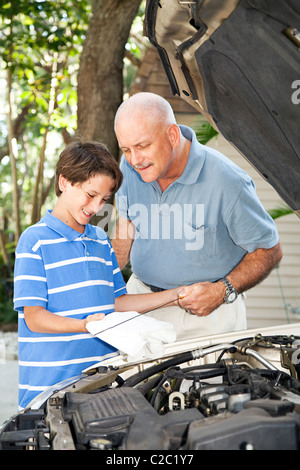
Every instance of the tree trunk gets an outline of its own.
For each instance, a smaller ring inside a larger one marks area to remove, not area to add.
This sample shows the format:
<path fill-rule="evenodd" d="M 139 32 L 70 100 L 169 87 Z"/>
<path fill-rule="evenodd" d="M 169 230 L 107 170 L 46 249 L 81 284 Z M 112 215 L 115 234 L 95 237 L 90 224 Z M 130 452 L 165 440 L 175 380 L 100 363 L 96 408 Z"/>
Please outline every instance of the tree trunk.
<path fill-rule="evenodd" d="M 2 230 L 0 230 L 0 252 L 2 255 L 3 263 L 6 265 L 10 264 L 9 263 L 9 258 L 5 245 L 5 239 L 4 234 Z"/>
<path fill-rule="evenodd" d="M 12 75 L 11 68 L 8 68 L 7 73 L 8 100 L 8 137 L 9 149 L 11 164 L 12 179 L 13 189 L 13 217 L 15 225 L 15 238 L 16 242 L 18 242 L 21 232 L 20 216 L 19 197 L 18 179 L 17 172 L 17 154 L 18 150 L 17 145 L 17 141 L 14 135 L 13 124 L 13 115 L 12 92 Z"/>
<path fill-rule="evenodd" d="M 141 0 L 92 0 L 92 13 L 86 38 L 81 56 L 80 66 L 78 76 L 78 134 L 85 139 L 92 139 L 105 143 L 118 161 L 118 147 L 113 128 L 115 112 L 123 100 L 123 60 L 125 52 L 125 45 L 129 35 L 132 22 L 137 13 Z"/>
<path fill-rule="evenodd" d="M 56 97 L 57 91 L 57 66 L 58 54 L 54 53 L 52 68 L 51 80 L 50 87 L 50 97 L 48 105 L 47 124 L 43 137 L 43 141 L 42 146 L 40 153 L 40 157 L 39 161 L 38 170 L 36 177 L 33 199 L 32 207 L 31 224 L 34 224 L 38 222 L 41 216 L 41 210 L 44 200 L 43 201 L 44 187 L 44 171 L 45 155 L 47 143 L 47 139 L 52 116 L 55 106 Z"/>

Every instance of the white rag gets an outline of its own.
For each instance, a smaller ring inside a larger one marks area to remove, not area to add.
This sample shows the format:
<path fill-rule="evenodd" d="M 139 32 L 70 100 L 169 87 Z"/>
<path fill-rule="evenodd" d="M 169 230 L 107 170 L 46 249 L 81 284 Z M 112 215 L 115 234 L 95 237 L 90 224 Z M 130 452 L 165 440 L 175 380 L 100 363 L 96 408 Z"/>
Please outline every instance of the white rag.
<path fill-rule="evenodd" d="M 164 354 L 164 344 L 176 341 L 176 333 L 171 323 L 160 321 L 151 317 L 142 315 L 134 311 L 128 312 L 114 312 L 107 315 L 101 320 L 88 322 L 86 328 L 90 333 L 119 350 L 121 354 L 123 353 L 128 355 L 128 360 L 133 361 L 139 360 L 144 358 L 151 359 L 159 357 Z"/>

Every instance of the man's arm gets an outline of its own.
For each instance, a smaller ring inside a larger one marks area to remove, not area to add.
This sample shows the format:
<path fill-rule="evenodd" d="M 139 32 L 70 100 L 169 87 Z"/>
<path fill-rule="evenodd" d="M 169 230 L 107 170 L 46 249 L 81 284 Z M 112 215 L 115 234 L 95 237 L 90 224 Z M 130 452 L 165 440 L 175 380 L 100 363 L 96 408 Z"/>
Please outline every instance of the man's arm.
<path fill-rule="evenodd" d="M 116 256 L 120 269 L 123 269 L 127 264 L 129 260 L 131 248 L 134 238 L 135 229 L 134 225 L 131 221 L 124 218 L 120 216 L 117 222 L 114 233 L 110 240 L 116 255 Z"/>
<path fill-rule="evenodd" d="M 239 294 L 244 292 L 261 282 L 267 277 L 274 267 L 278 264 L 282 257 L 282 251 L 280 243 L 269 249 L 258 249 L 252 253 L 247 253 L 240 263 L 226 276 Z M 207 316 L 224 302 L 225 292 L 226 291 L 223 282 L 219 281 L 214 283 L 206 282 L 196 283 L 188 287 L 184 287 L 180 292 L 180 297 L 185 297 L 180 301 L 180 305 L 187 310 L 191 310 L 193 314 L 200 316 Z"/>

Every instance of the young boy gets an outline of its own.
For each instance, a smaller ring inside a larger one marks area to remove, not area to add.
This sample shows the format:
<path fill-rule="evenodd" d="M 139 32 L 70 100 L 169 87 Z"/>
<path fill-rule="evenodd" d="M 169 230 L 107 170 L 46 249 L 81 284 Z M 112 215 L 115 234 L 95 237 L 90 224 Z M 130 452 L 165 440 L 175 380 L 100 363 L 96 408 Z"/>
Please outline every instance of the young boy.
<path fill-rule="evenodd" d="M 126 287 L 110 242 L 102 229 L 89 224 L 90 219 L 121 186 L 122 176 L 118 165 L 106 147 L 101 143 L 76 141 L 65 148 L 61 154 L 57 163 L 55 188 L 58 198 L 53 210 L 47 212 L 40 222 L 27 229 L 21 236 L 16 250 L 14 296 L 14 304 L 19 313 L 19 409 L 25 408 L 32 399 L 47 387 L 78 374 L 84 369 L 95 363 L 118 354 L 116 349 L 88 333 L 85 327 L 88 321 L 97 320 L 114 311 L 135 310 L 142 313 L 165 302 L 172 302 L 178 293 L 177 289 L 145 295 L 127 295 Z"/>

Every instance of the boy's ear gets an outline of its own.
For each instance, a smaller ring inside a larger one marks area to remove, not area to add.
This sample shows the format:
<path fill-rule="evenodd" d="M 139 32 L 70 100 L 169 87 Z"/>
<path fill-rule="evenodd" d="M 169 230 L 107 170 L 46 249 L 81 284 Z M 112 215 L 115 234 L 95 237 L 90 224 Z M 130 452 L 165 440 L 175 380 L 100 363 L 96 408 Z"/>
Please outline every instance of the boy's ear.
<path fill-rule="evenodd" d="M 68 181 L 61 173 L 59 176 L 59 188 L 62 193 L 66 190 L 67 185 Z"/>

